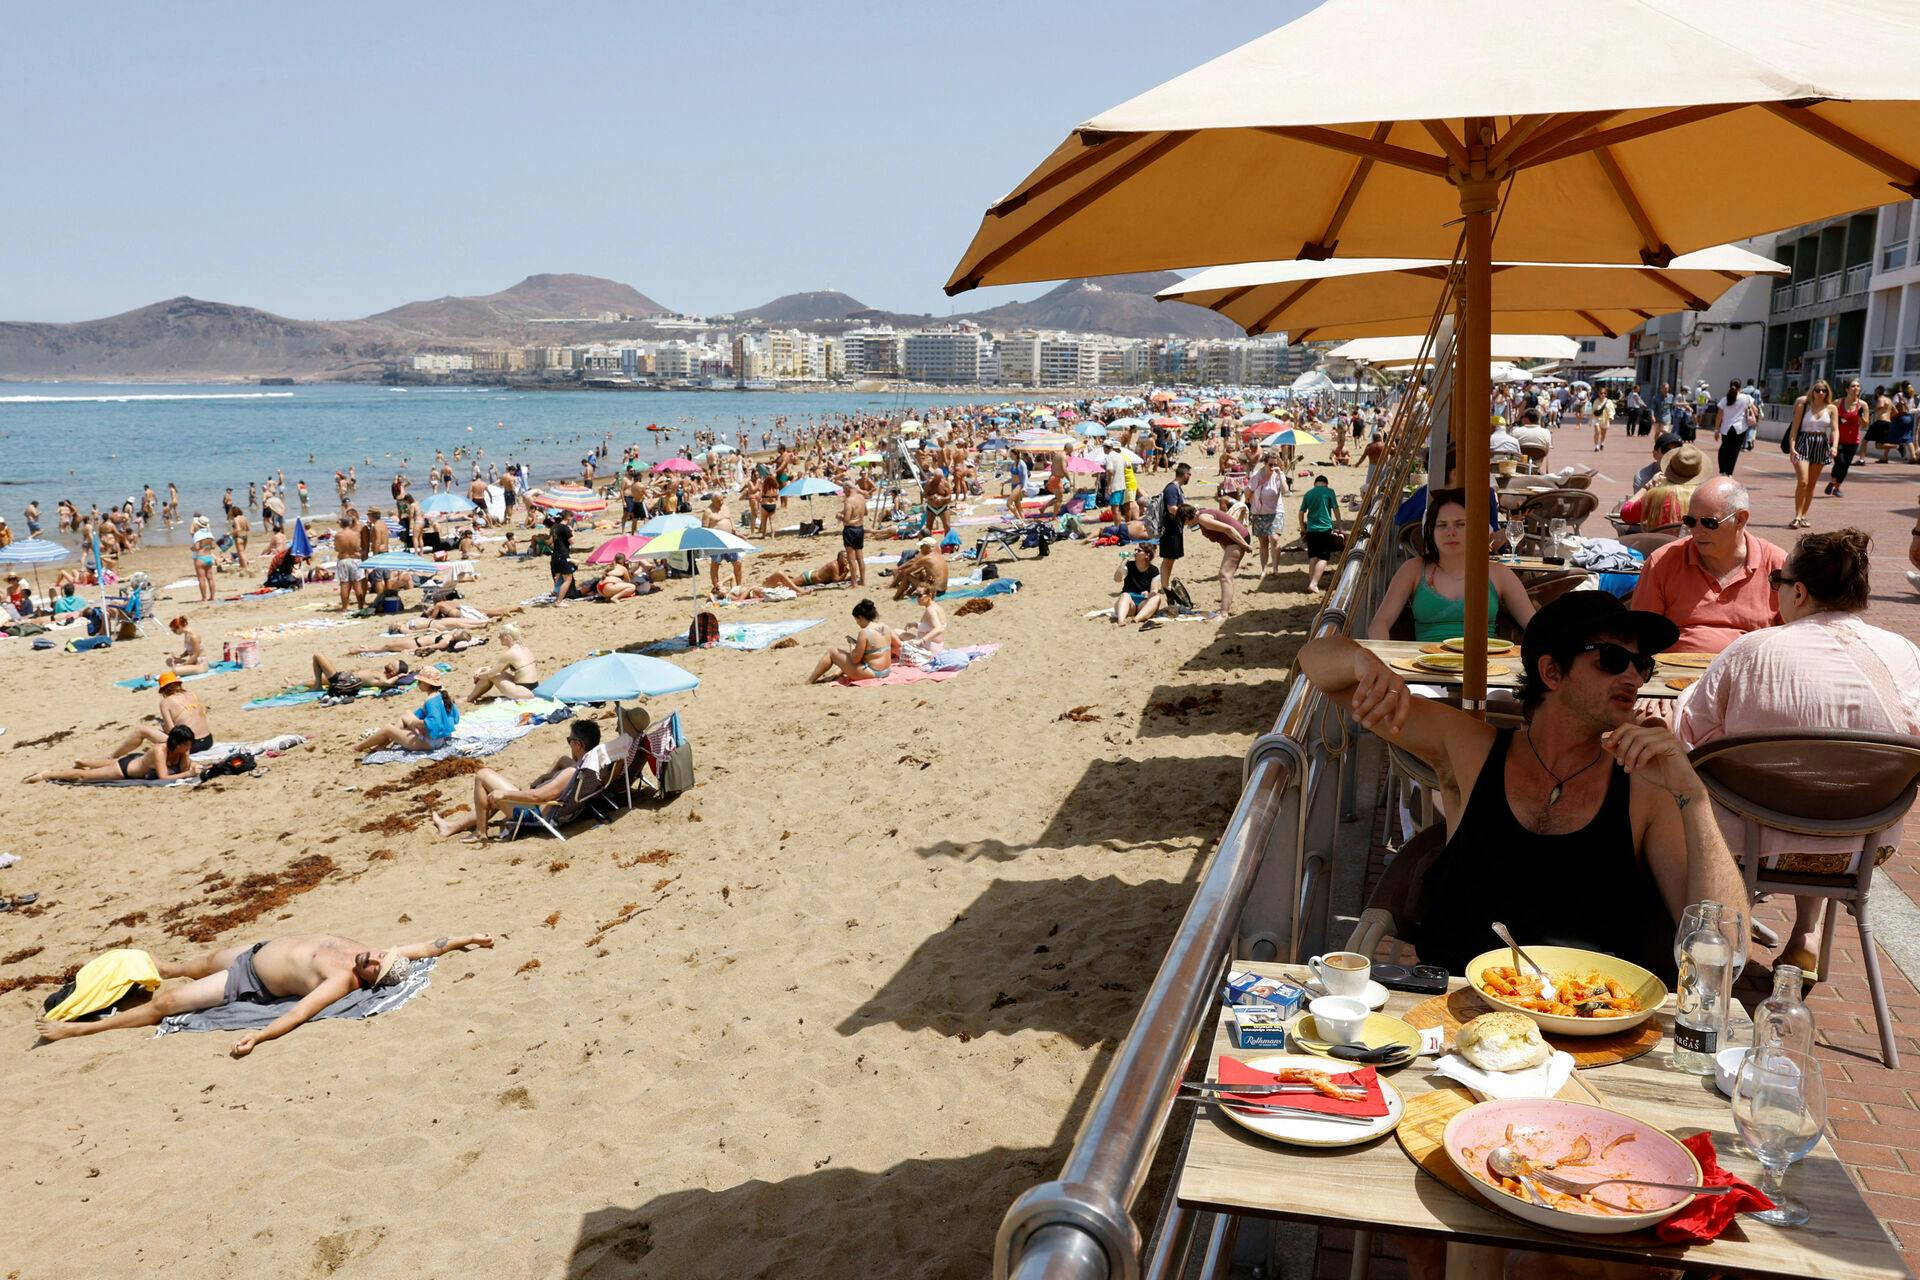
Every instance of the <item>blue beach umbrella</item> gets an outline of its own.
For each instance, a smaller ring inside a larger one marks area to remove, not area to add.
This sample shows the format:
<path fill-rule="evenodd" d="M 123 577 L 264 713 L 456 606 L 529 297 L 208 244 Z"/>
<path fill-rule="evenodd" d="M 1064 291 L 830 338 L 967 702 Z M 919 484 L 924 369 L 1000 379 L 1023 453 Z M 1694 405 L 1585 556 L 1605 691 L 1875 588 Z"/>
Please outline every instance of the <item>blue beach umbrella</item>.
<path fill-rule="evenodd" d="M 823 478 L 809 476 L 792 481 L 778 491 L 781 497 L 809 497 L 817 495 L 840 495 L 841 489 Z"/>
<path fill-rule="evenodd" d="M 1079 424 L 1076 429 L 1079 434 L 1086 437 L 1105 437 L 1108 433 L 1108 428 L 1096 422 L 1089 420 Z"/>
<path fill-rule="evenodd" d="M 439 566 L 432 561 L 411 552 L 392 550 L 369 557 L 363 561 L 363 568 L 373 570 L 421 573 L 433 573 L 438 571 Z"/>
<path fill-rule="evenodd" d="M 1149 424 L 1143 419 L 1136 416 L 1128 416 L 1115 419 L 1107 424 L 1110 431 L 1117 431 L 1132 428 L 1138 430 L 1148 428 Z"/>
<path fill-rule="evenodd" d="M 1004 450 L 1012 447 L 1012 442 L 1007 438 L 1000 436 L 994 436 L 985 440 L 980 447 L 984 450 Z"/>
<path fill-rule="evenodd" d="M 697 688 L 700 682 L 696 676 L 666 661 L 637 654 L 615 652 L 585 659 L 562 668 L 537 686 L 534 692 L 540 697 L 568 703 L 614 703 L 687 691 Z"/>
<path fill-rule="evenodd" d="M 430 496 L 419 504 L 423 513 L 429 516 L 471 514 L 476 510 L 475 505 L 471 500 L 463 496 L 445 493 Z"/>
<path fill-rule="evenodd" d="M 290 551 L 296 558 L 307 559 L 312 557 L 312 545 L 302 519 L 297 518 L 290 542 Z"/>
<path fill-rule="evenodd" d="M 20 564 L 35 565 L 55 563 L 66 559 L 73 553 L 61 544 L 42 538 L 27 538 L 0 549 L 0 564 Z"/>

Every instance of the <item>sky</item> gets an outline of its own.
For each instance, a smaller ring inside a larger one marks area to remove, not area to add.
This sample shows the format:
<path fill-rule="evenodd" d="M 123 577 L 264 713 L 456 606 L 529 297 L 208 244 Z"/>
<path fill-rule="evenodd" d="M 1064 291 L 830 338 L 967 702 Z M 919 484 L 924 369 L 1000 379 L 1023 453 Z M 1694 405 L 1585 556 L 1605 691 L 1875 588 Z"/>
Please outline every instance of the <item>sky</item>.
<path fill-rule="evenodd" d="M 535 272 L 576 272 L 620 279 L 673 310 L 713 314 L 757 305 L 785 293 L 832 287 L 883 309 L 941 315 L 1039 295 L 1044 285 L 979 290 L 950 302 L 940 290 L 991 201 L 1006 193 L 1082 120 L 1294 18 L 1311 2 L 1181 5 L 1130 0 L 975 0 L 965 5 L 580 3 L 548 8 L 518 4 L 149 5 L 109 1 L 21 10 L 0 49 L 0 242 L 0 320 L 70 321 L 109 315 L 182 294 L 309 319 L 355 318 L 420 298 L 496 292 Z"/>

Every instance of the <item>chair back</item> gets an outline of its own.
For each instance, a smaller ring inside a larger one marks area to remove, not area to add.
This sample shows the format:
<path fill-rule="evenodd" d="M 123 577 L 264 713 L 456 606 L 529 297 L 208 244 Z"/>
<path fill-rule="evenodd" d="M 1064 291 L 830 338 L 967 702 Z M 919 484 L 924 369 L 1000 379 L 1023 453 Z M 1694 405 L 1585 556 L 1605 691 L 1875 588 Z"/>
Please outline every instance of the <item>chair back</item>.
<path fill-rule="evenodd" d="M 1528 597 L 1537 610 L 1552 601 L 1586 583 L 1590 577 L 1588 571 L 1571 569 L 1560 573 L 1530 576 L 1526 583 Z"/>
<path fill-rule="evenodd" d="M 1569 529 L 1577 531 L 1581 524 L 1598 508 L 1599 498 L 1589 490 L 1561 488 L 1533 496 L 1521 508 L 1521 516 L 1530 522 L 1563 519 L 1567 521 Z"/>
<path fill-rule="evenodd" d="M 1562 478 L 1561 485 L 1562 489 L 1584 491 L 1590 489 L 1594 478 L 1592 473 L 1566 476 Z"/>
<path fill-rule="evenodd" d="M 1676 539 L 1676 534 L 1663 531 L 1643 531 L 1623 536 L 1620 540 L 1628 548 L 1647 556 Z"/>
<path fill-rule="evenodd" d="M 583 764 L 577 767 L 568 787 L 554 803 L 548 818 L 556 826 L 562 826 L 577 819 L 600 793 L 612 771 L 612 765 L 597 769 Z"/>
<path fill-rule="evenodd" d="M 1920 737 L 1836 729 L 1794 729 L 1719 738 L 1694 749 L 1688 757 L 1716 801 L 1738 814 L 1777 830 L 1830 836 L 1870 836 L 1897 823 L 1914 802 L 1920 782 Z"/>

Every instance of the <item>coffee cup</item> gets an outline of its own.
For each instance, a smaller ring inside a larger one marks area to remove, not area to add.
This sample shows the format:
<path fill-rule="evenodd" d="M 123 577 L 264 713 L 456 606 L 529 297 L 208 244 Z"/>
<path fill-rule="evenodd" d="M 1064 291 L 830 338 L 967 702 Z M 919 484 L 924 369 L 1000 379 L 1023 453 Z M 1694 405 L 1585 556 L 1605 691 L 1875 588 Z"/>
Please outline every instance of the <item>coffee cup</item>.
<path fill-rule="evenodd" d="M 1371 960 L 1358 952 L 1342 951 L 1311 958 L 1307 964 L 1329 996 L 1362 996 L 1370 980 Z"/>
<path fill-rule="evenodd" d="M 1357 998 L 1348 996 L 1327 996 L 1317 998 L 1309 1004 L 1308 1009 L 1320 1038 L 1331 1044 L 1362 1043 L 1362 1035 L 1369 1011 L 1365 1003 Z"/>

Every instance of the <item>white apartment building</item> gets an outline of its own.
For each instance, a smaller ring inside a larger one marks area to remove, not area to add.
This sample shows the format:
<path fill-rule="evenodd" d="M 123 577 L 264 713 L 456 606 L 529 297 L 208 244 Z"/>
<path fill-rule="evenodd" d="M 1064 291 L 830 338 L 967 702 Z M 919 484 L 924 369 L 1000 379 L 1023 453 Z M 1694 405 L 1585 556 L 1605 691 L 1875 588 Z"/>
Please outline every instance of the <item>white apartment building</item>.
<path fill-rule="evenodd" d="M 1022 331 L 1000 338 L 998 352 L 1001 384 L 1009 386 L 1038 386 L 1041 336 L 1033 331 Z"/>
<path fill-rule="evenodd" d="M 845 372 L 849 377 L 895 377 L 900 375 L 903 361 L 903 336 L 889 329 L 850 330 L 845 336 Z"/>
<path fill-rule="evenodd" d="M 685 341 L 671 340 L 659 344 L 654 351 L 656 375 L 663 379 L 686 379 L 698 376 L 700 369 L 700 348 Z"/>
<path fill-rule="evenodd" d="M 1864 394 L 1871 395 L 1876 386 L 1920 379 L 1920 249 L 1913 242 L 1920 225 L 1913 200 L 1885 206 L 1879 210 L 1866 324 L 1867 337 L 1861 374 Z"/>
<path fill-rule="evenodd" d="M 974 385 L 981 381 L 982 349 L 986 344 L 978 332 L 953 330 L 934 330 L 910 333 L 905 336 L 902 351 L 902 371 L 908 379 L 918 382 Z"/>
<path fill-rule="evenodd" d="M 1037 385 L 1044 387 L 1074 387 L 1097 384 L 1099 370 L 1097 345 L 1076 335 L 1057 334 L 1041 338 L 1039 344 Z"/>
<path fill-rule="evenodd" d="M 473 368 L 473 356 L 465 353 L 419 353 L 412 358 L 413 371 L 437 375 L 445 375 L 457 372 L 470 372 Z"/>

